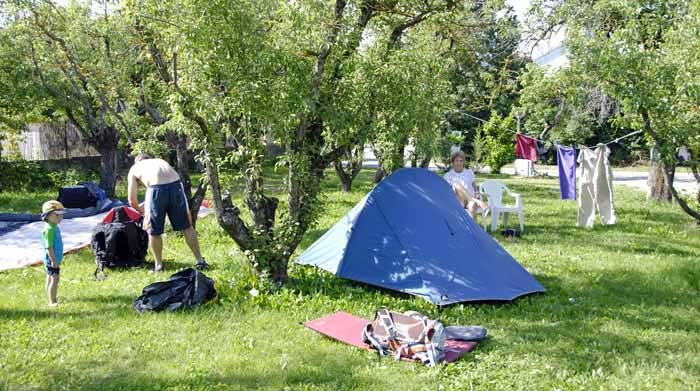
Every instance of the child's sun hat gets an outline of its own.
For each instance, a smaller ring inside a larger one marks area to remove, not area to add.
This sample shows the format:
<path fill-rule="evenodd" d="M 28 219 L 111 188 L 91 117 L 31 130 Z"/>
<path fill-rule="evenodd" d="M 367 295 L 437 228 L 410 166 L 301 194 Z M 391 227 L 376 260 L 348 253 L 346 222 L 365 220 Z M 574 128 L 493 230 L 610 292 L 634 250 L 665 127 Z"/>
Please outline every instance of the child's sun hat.
<path fill-rule="evenodd" d="M 46 202 L 42 205 L 42 212 L 41 216 L 42 220 L 46 220 L 49 214 L 53 213 L 60 214 L 64 214 L 65 212 L 63 204 L 60 202 L 55 200 L 51 200 Z"/>

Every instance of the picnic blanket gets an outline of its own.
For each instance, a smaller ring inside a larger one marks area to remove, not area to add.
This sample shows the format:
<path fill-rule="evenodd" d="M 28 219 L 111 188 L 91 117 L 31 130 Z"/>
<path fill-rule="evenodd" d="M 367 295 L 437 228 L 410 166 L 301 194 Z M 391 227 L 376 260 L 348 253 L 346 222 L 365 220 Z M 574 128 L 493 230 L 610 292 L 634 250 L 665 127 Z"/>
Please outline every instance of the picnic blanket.
<path fill-rule="evenodd" d="M 304 326 L 328 337 L 359 348 L 367 350 L 372 350 L 362 339 L 362 331 L 365 325 L 371 321 L 358 317 L 343 311 L 340 311 L 333 314 L 315 320 L 307 321 Z M 458 360 L 462 355 L 476 348 L 477 342 L 448 339 L 445 344 L 445 356 L 443 361 L 447 363 Z"/>
<path fill-rule="evenodd" d="M 0 271 L 5 270 L 19 268 L 41 263 L 44 256 L 41 233 L 45 223 L 41 220 L 36 222 L 24 223 L 10 232 L 0 235 Z M 64 254 L 81 249 L 90 245 L 94 227 L 99 223 L 111 208 L 101 213 L 86 217 L 78 217 L 65 220 L 60 224 L 60 228 L 64 244 Z M 203 205 L 199 210 L 198 217 L 205 217 L 212 211 Z"/>

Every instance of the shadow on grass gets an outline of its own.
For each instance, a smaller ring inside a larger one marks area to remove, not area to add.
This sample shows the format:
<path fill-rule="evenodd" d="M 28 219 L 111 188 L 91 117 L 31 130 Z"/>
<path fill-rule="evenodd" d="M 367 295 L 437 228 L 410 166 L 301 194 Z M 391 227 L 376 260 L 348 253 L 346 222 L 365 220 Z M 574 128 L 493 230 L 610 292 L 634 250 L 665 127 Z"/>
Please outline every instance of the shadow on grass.
<path fill-rule="evenodd" d="M 266 368 L 253 365 L 241 366 L 241 361 L 227 362 L 212 362 L 208 365 L 188 366 L 184 356 L 178 366 L 185 367 L 175 373 L 171 370 L 169 375 L 158 373 L 144 375 L 144 363 L 136 360 L 120 361 L 107 364 L 100 362 L 81 362 L 69 367 L 54 367 L 50 374 L 48 389 L 67 388 L 74 390 L 153 390 L 176 389 L 233 389 L 237 390 L 301 388 L 344 389 L 352 389 L 373 383 L 377 380 L 358 373 L 353 369 L 366 361 L 348 360 L 326 356 L 312 350 L 306 350 L 301 357 L 290 357 L 291 365 L 280 365 L 271 363 Z M 90 371 L 99 368 L 93 375 L 86 378 L 82 371 Z M 296 360 L 303 360 L 306 365 Z M 81 375 L 79 382 L 75 380 Z"/>

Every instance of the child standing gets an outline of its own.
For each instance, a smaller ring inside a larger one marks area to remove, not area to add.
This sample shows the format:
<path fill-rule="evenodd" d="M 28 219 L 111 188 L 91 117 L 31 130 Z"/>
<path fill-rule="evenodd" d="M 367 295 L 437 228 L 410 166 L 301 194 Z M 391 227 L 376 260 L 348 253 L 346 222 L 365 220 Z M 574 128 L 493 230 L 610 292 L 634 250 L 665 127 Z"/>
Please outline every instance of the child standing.
<path fill-rule="evenodd" d="M 47 274 L 46 287 L 49 307 L 54 307 L 58 305 L 57 296 L 57 292 L 59 281 L 60 267 L 63 257 L 63 243 L 60 230 L 58 224 L 63 220 L 64 209 L 63 205 L 58 201 L 51 200 L 44 203 L 42 207 L 42 218 L 46 223 L 42 232 L 44 249 L 45 251 L 44 264 Z"/>

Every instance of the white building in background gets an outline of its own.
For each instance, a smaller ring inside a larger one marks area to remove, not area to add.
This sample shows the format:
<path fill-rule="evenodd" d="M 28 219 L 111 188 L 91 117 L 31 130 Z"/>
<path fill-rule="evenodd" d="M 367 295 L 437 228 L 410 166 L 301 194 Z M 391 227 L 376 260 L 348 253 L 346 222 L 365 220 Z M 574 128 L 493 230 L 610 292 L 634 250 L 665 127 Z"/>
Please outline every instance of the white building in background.
<path fill-rule="evenodd" d="M 539 42 L 534 48 L 527 42 L 522 42 L 521 46 L 521 50 L 532 58 L 537 64 L 550 67 L 552 70 L 561 68 L 568 64 L 568 59 L 566 55 L 566 49 L 564 43 L 565 33 L 565 28 L 561 28 L 553 34 L 547 39 Z M 512 6 L 520 22 L 523 23 L 526 17 L 527 11 L 530 5 L 530 0 L 507 0 L 508 5 Z"/>

